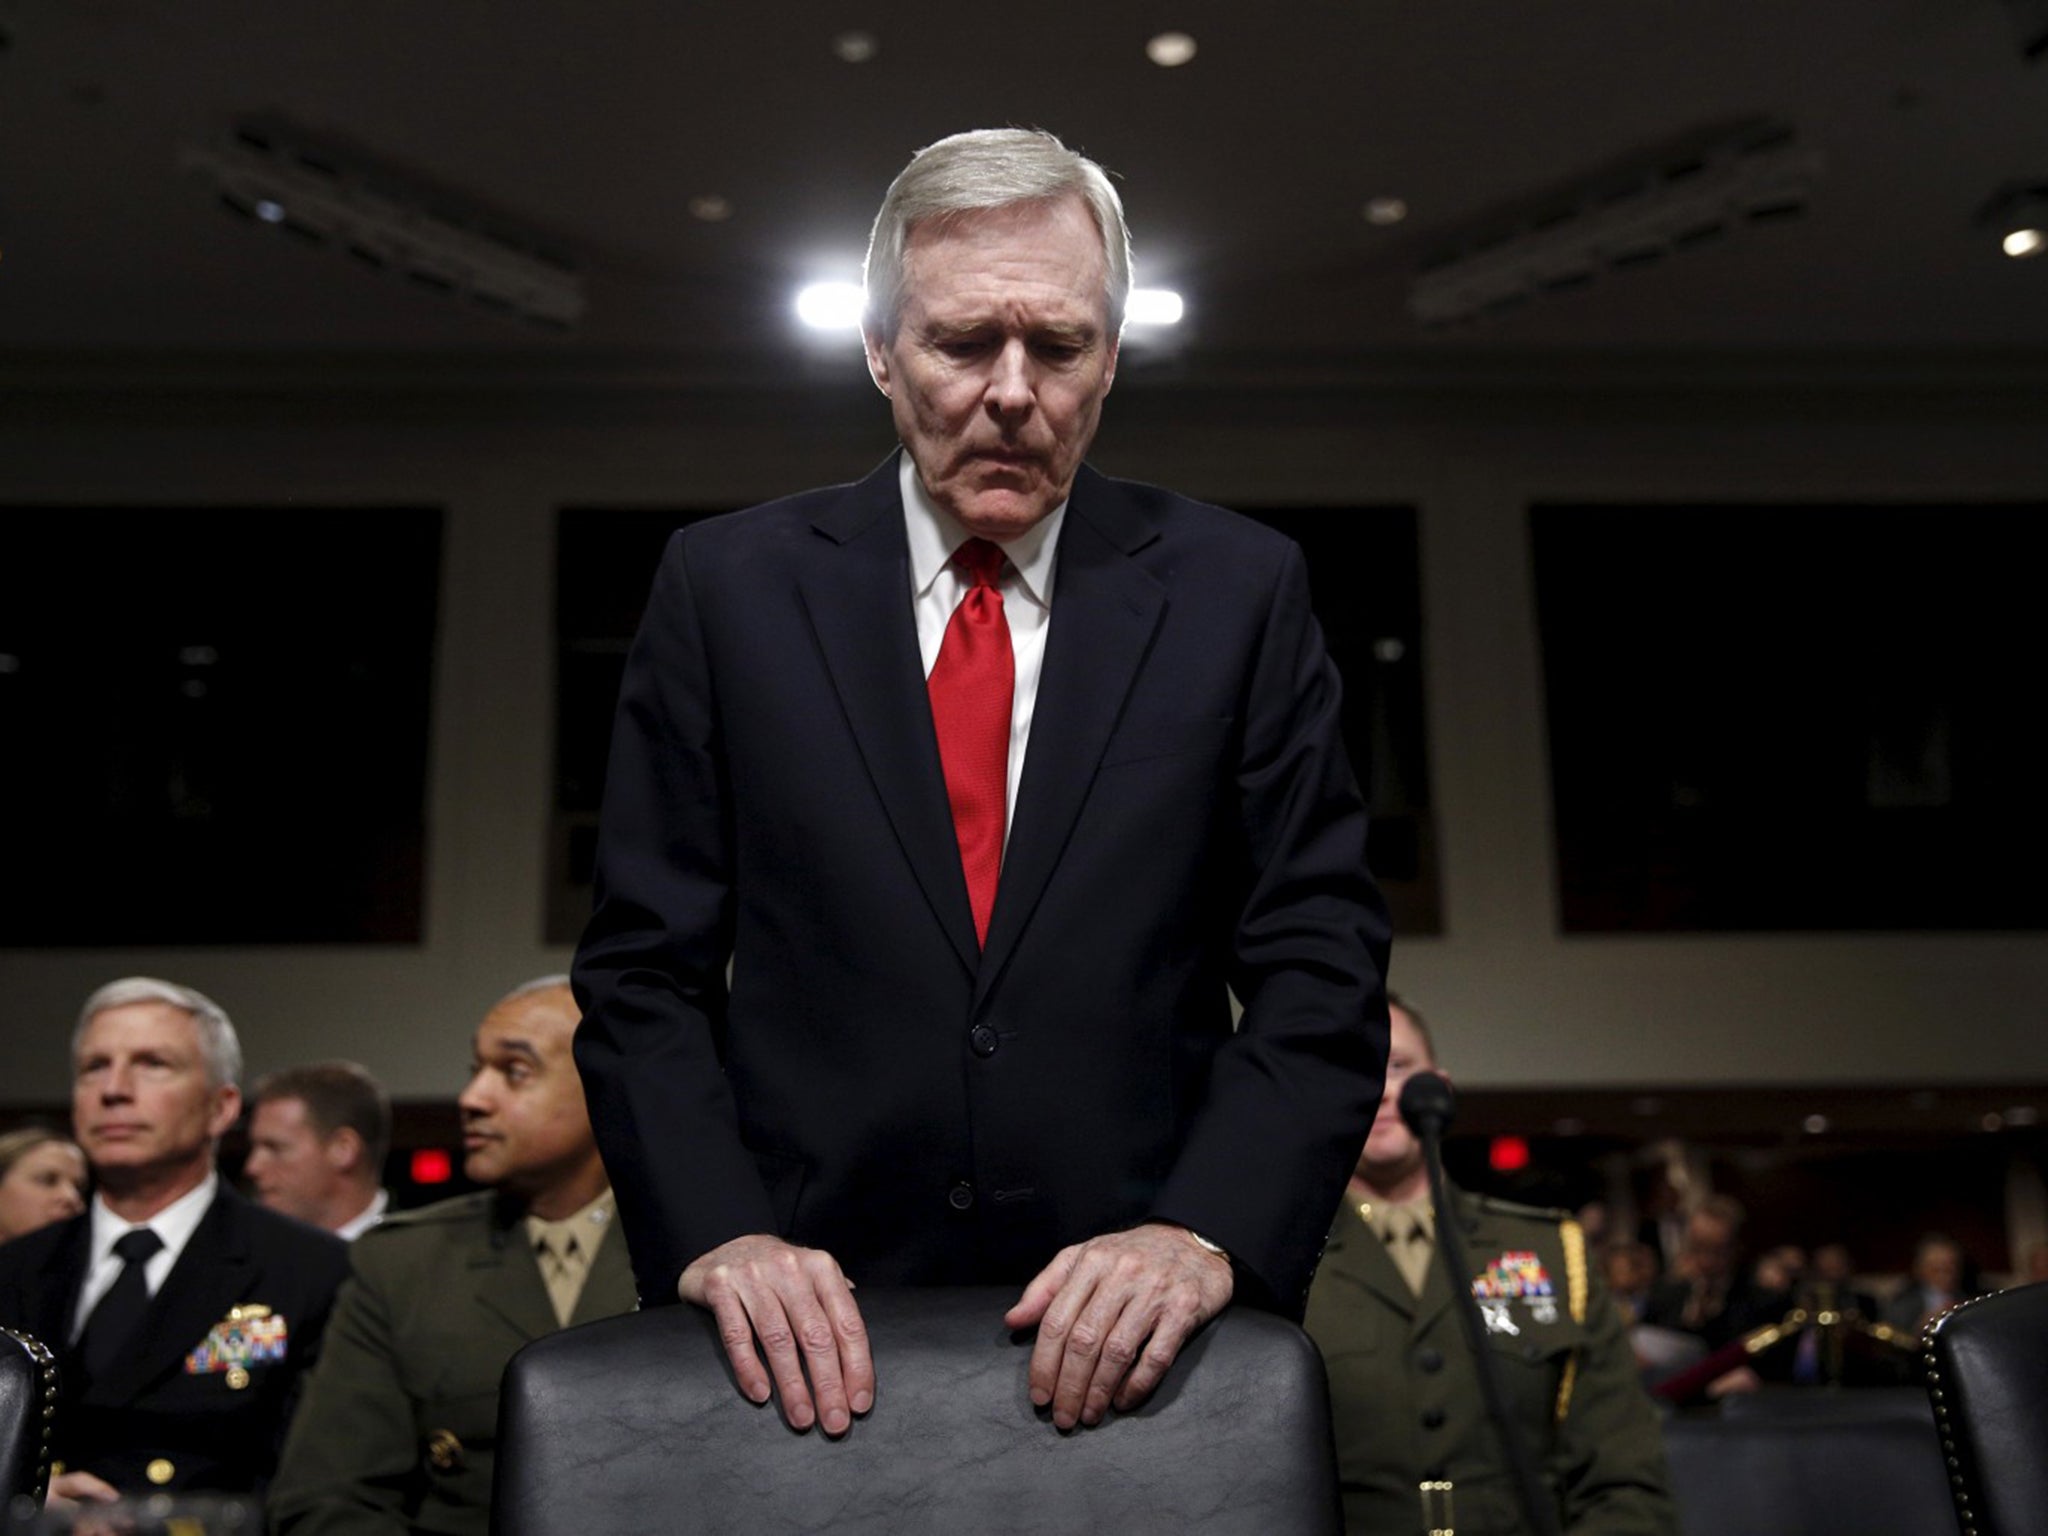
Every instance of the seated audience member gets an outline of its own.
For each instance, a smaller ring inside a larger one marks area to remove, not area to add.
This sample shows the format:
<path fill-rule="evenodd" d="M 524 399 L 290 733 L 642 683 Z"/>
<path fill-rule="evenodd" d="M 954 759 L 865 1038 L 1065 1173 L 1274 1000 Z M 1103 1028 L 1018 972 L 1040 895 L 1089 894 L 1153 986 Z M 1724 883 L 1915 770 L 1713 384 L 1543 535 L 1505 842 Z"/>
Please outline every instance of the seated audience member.
<path fill-rule="evenodd" d="M 1757 1260 L 1752 1272 L 1752 1281 L 1757 1289 L 1764 1292 L 1791 1295 L 1799 1289 L 1806 1275 L 1808 1266 L 1805 1251 L 1797 1245 L 1785 1244 L 1770 1249 Z"/>
<path fill-rule="evenodd" d="M 0 1244 L 59 1221 L 77 1216 L 83 1211 L 87 1169 L 82 1151 L 60 1132 L 45 1126 L 28 1126 L 0 1135 Z"/>
<path fill-rule="evenodd" d="M 1784 1292 L 1761 1289 L 1742 1273 L 1739 1263 L 1739 1236 L 1743 1215 L 1741 1204 L 1726 1196 L 1708 1196 L 1687 1218 L 1683 1243 L 1671 1274 L 1652 1289 L 1642 1317 L 1645 1324 L 1692 1334 L 1714 1350 L 1754 1328 L 1781 1319 L 1792 1303 Z"/>
<path fill-rule="evenodd" d="M 1934 1318 L 1976 1292 L 1966 1279 L 1966 1257 L 1957 1241 L 1940 1234 L 1924 1234 L 1916 1247 L 1909 1281 L 1886 1305 L 1884 1320 L 1892 1326 L 1915 1336 Z"/>
<path fill-rule="evenodd" d="M 1610 1245 L 1601 1254 L 1602 1273 L 1612 1297 L 1628 1323 L 1633 1324 L 1640 1321 L 1651 1290 L 1657 1279 L 1657 1262 L 1655 1253 L 1646 1243 L 1625 1241 Z"/>
<path fill-rule="evenodd" d="M 383 1217 L 390 1199 L 379 1183 L 390 1141 L 391 1113 L 386 1091 L 363 1067 L 348 1061 L 331 1061 L 287 1069 L 262 1078 L 253 1089 L 249 1155 L 243 1173 L 263 1205 L 353 1240 Z"/>
<path fill-rule="evenodd" d="M 492 1188 L 387 1218 L 358 1240 L 321 1369 L 309 1384 L 268 1503 L 271 1528 L 291 1536 L 417 1532 L 484 1534 L 488 1526 L 500 1377 L 512 1355 L 528 1342 L 565 1326 L 633 1310 L 635 1293 L 623 1236 L 613 1235 L 615 1209 L 570 1048 L 579 1015 L 565 977 L 549 977 L 520 987 L 492 1008 L 474 1033 L 474 1073 L 460 1097 L 466 1176 Z"/>
<path fill-rule="evenodd" d="M 2048 1281 L 2048 1244 L 2036 1244 L 2028 1249 L 2025 1261 L 2015 1281 L 2016 1284 L 2030 1284 Z"/>
<path fill-rule="evenodd" d="M 334 1296 L 346 1272 L 346 1247 L 332 1236 L 253 1205 L 217 1176 L 218 1141 L 239 1117 L 241 1051 L 231 1022 L 217 1004 L 192 989 L 149 978 L 127 978 L 100 988 L 84 1005 L 73 1039 L 73 1126 L 98 1186 L 89 1210 L 0 1248 L 0 1322 L 35 1334 L 57 1352 L 60 1384 L 52 1504 L 163 1492 L 254 1493 L 273 1472 L 299 1381 L 316 1356 Z"/>
<path fill-rule="evenodd" d="M 1856 1283 L 1856 1266 L 1850 1250 L 1842 1243 L 1827 1243 L 1815 1249 L 1807 1289 L 1816 1310 L 1831 1308 L 1853 1313 L 1866 1322 L 1882 1321 L 1881 1310 L 1874 1294 Z"/>
<path fill-rule="evenodd" d="M 1310 1293 L 1305 1323 L 1327 1362 L 1347 1531 L 1353 1533 L 1440 1530 L 1505 1531 L 1520 1529 L 1508 1465 L 1483 1404 L 1476 1370 L 1439 1260 L 1421 1147 L 1398 1115 L 1398 1092 L 1410 1074 L 1435 1067 L 1432 1044 L 1421 1016 L 1395 998 L 1387 1084 Z M 1566 1215 L 1453 1191 L 1475 1275 L 1459 1278 L 1482 1299 L 1508 1393 L 1568 1533 L 1677 1533 L 1658 1424 L 1639 1382 L 1621 1316 L 1592 1267 L 1578 1224 Z"/>

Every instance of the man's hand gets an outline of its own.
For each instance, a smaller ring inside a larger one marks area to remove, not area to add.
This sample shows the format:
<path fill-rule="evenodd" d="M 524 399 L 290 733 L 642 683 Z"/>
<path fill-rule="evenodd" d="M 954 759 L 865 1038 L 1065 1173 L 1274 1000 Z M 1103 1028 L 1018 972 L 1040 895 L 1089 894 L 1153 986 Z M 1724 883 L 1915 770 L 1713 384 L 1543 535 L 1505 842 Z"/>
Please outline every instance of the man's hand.
<path fill-rule="evenodd" d="M 1229 1302 L 1235 1285 L 1229 1261 L 1197 1244 L 1186 1229 L 1162 1223 L 1150 1223 L 1065 1248 L 1032 1280 L 1004 1320 L 1012 1329 L 1040 1326 L 1027 1374 L 1032 1402 L 1039 1407 L 1051 1406 L 1054 1425 L 1063 1430 L 1098 1423 L 1111 1403 L 1121 1412 L 1137 1407 L 1156 1388 L 1187 1339 Z"/>
<path fill-rule="evenodd" d="M 85 1471 L 66 1471 L 55 1476 L 49 1485 L 47 1505 L 52 1510 L 74 1510 L 85 1504 L 117 1502 L 121 1496 L 114 1487 L 96 1475 Z"/>
<path fill-rule="evenodd" d="M 753 1234 L 736 1238 L 700 1256 L 680 1275 L 679 1297 L 712 1311 L 742 1392 L 756 1404 L 768 1401 L 772 1382 L 790 1427 L 802 1431 L 818 1421 L 827 1435 L 840 1436 L 850 1427 L 852 1414 L 867 1413 L 874 1399 L 874 1375 L 865 1327 L 852 1298 L 852 1286 L 828 1252 L 795 1246 L 771 1234 Z M 754 1345 L 757 1338 L 769 1361 L 765 1373 Z"/>

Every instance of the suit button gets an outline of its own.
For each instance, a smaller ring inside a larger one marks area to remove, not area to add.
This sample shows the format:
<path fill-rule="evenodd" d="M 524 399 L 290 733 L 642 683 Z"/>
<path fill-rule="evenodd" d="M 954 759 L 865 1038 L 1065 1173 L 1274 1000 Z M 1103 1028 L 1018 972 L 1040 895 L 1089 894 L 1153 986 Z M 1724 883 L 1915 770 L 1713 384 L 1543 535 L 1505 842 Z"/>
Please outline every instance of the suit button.
<path fill-rule="evenodd" d="M 1439 1407 L 1432 1407 L 1421 1415 L 1421 1425 L 1426 1429 L 1434 1430 L 1442 1427 L 1446 1421 L 1445 1411 Z"/>
<path fill-rule="evenodd" d="M 987 1024 L 975 1026 L 970 1035 L 970 1044 L 975 1055 L 985 1058 L 993 1056 L 999 1048 L 999 1038 L 997 1032 Z"/>
<path fill-rule="evenodd" d="M 1434 1373 L 1440 1371 L 1444 1364 L 1444 1358 L 1441 1352 L 1434 1347 L 1426 1346 L 1417 1351 L 1414 1362 L 1424 1373 Z"/>
<path fill-rule="evenodd" d="M 955 1185 L 949 1192 L 947 1197 L 949 1205 L 956 1211 L 968 1211 L 973 1205 L 976 1198 L 971 1184 L 963 1181 Z"/>

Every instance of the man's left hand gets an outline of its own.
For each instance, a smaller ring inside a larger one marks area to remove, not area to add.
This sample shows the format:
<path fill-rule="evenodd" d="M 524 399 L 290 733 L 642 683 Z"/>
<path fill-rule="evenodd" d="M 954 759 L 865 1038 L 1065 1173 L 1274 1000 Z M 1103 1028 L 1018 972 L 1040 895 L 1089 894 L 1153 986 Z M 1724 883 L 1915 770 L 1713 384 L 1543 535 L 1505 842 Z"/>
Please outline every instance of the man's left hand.
<path fill-rule="evenodd" d="M 1063 1249 L 1029 1284 L 1004 1319 L 1010 1329 L 1039 1325 L 1027 1379 L 1033 1404 L 1051 1408 L 1054 1425 L 1063 1430 L 1098 1423 L 1110 1404 L 1125 1412 L 1141 1404 L 1162 1379 L 1186 1340 L 1230 1301 L 1235 1285 L 1229 1261 L 1199 1245 L 1186 1229 L 1163 1223 L 1149 1223 Z"/>

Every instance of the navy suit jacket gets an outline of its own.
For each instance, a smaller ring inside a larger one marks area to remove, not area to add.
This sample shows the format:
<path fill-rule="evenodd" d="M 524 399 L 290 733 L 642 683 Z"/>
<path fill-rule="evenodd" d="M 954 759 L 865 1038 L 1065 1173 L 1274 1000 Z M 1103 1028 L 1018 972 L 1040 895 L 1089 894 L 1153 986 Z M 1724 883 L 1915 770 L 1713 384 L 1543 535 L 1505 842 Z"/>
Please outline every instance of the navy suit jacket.
<path fill-rule="evenodd" d="M 1159 490 L 1079 472 L 1060 536 L 1050 626 L 1028 750 L 985 950 L 977 946 L 922 677 L 895 457 L 858 484 L 811 492 L 685 529 L 670 542 L 623 682 L 602 819 L 595 911 L 575 964 L 584 1017 L 576 1049 L 646 1305 L 674 1301 L 676 1277 L 692 1258 L 742 1233 L 772 1231 L 832 1252 L 857 1283 L 987 1283 L 1027 1279 L 1063 1245 L 1156 1216 L 1195 1228 L 1232 1251 L 1244 1293 L 1298 1314 L 1328 1221 L 1376 1106 L 1385 1057 L 1386 915 L 1365 864 L 1366 817 L 1339 737 L 1339 684 L 1314 623 L 1299 548 L 1261 525 Z M 1234 1032 L 1226 988 L 1245 1004 Z"/>
<path fill-rule="evenodd" d="M 84 1385 L 73 1360 L 68 1334 L 89 1258 L 90 1212 L 0 1245 L 0 1322 L 35 1335 L 57 1354 L 60 1386 L 54 1455 L 69 1470 L 94 1472 L 127 1495 L 174 1492 L 252 1493 L 262 1491 L 274 1471 L 301 1380 L 315 1359 L 337 1289 L 348 1271 L 348 1246 L 329 1233 L 254 1205 L 224 1183 L 149 1305 L 141 1347 L 108 1379 Z M 251 1361 L 242 1387 L 218 1360 L 190 1370 L 192 1356 L 235 1307 L 261 1305 L 284 1322 L 283 1358 Z M 168 1464 L 161 1480 L 147 1476 L 154 1462 Z"/>

